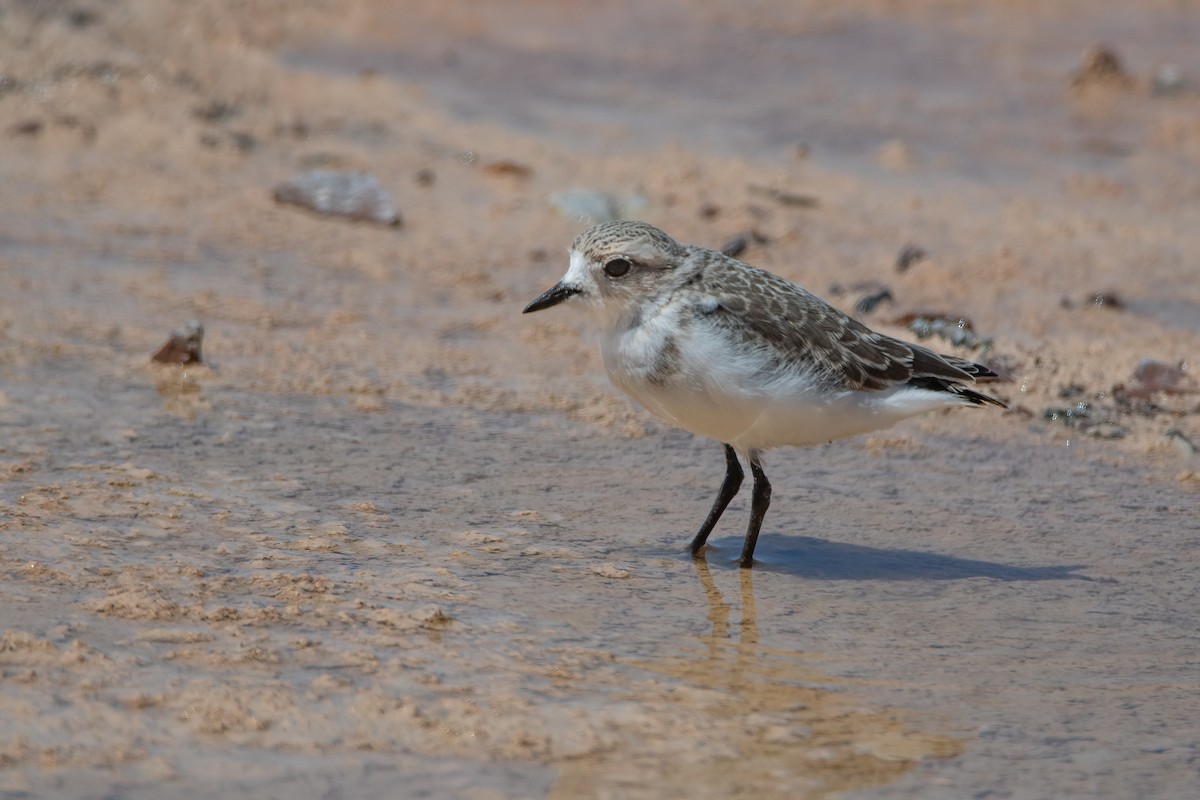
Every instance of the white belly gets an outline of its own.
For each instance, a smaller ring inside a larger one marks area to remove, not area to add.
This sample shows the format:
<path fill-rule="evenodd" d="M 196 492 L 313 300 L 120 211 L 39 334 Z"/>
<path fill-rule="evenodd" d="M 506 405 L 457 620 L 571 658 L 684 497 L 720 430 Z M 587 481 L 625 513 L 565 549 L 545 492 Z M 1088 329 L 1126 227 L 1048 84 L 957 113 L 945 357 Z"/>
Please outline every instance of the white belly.
<path fill-rule="evenodd" d="M 713 329 L 696 326 L 684 330 L 667 319 L 645 322 L 636 328 L 607 336 L 602 344 L 605 365 L 612 382 L 665 422 L 727 444 L 744 453 L 784 445 L 800 446 L 823 443 L 891 426 L 900 419 L 958 403 L 955 395 L 904 386 L 873 392 L 831 390 L 814 376 L 815 371 L 794 365 L 783 373 L 764 373 L 764 355 L 737 345 Z M 678 368 L 664 380 L 660 369 L 666 347 L 671 347 Z"/>

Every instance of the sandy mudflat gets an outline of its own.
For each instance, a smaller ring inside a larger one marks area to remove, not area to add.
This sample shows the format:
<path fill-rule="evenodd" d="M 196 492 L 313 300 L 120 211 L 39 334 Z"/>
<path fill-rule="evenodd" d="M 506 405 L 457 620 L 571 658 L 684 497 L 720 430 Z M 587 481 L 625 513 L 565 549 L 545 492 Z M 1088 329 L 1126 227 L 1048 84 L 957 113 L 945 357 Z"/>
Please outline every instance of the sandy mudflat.
<path fill-rule="evenodd" d="M 909 798 L 1191 797 L 1200 793 L 1200 458 L 1185 443 L 1200 442 L 1200 50 L 1200 12 L 1185 2 L 1061 2 L 749 3 L 727 11 L 672 2 L 603 4 L 85 1 L 0 7 L 0 797 Z M 744 256 L 847 307 L 884 285 L 895 299 L 862 316 L 872 326 L 910 339 L 913 316 L 968 318 L 983 350 L 928 343 L 994 364 L 1011 411 L 947 412 L 832 446 L 768 454 L 775 494 L 752 574 L 733 568 L 748 508 L 736 500 L 704 565 L 684 552 L 722 477 L 720 447 L 658 424 L 607 386 L 586 322 L 563 308 L 524 318 L 519 309 L 565 270 L 565 248 L 587 222 L 552 199 L 578 186 L 611 193 L 612 201 L 686 241 L 715 246 L 751 232 Z M 371 172 L 391 194 L 404 221 L 397 227 L 324 217 L 272 201 L 277 184 L 316 168 Z M 204 323 L 206 366 L 151 365 L 168 333 L 194 318 Z M 1133 377 L 1145 358 L 1185 368 L 1170 393 Z M 1124 71 L 1074 74 L 1096 42 L 1111 42 Z M 908 244 L 927 254 L 901 274 L 893 265 Z"/>

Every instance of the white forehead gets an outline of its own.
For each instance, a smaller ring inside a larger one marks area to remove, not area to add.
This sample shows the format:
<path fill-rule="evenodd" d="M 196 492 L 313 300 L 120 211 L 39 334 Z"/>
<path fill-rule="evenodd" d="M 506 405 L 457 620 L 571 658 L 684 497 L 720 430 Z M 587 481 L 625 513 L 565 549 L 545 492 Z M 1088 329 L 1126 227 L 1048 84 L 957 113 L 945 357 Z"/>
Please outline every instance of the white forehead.
<path fill-rule="evenodd" d="M 569 253 L 569 262 L 568 269 L 562 280 L 567 284 L 582 287 L 592 286 L 593 280 L 589 273 L 587 257 L 580 251 L 572 249 Z"/>

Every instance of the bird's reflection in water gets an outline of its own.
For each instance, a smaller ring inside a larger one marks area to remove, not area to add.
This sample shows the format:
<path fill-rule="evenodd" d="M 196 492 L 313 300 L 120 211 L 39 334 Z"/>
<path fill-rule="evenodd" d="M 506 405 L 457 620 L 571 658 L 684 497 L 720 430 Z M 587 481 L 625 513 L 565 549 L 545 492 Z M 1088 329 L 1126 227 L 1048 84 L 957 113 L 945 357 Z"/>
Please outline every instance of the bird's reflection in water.
<path fill-rule="evenodd" d="M 608 742 L 602 751 L 564 764 L 550 795 L 551 799 L 608 796 L 637 797 L 687 796 L 697 798 L 744 796 L 773 799 L 822 798 L 831 793 L 886 785 L 925 759 L 957 755 L 961 744 L 948 737 L 916 731 L 888 708 L 872 709 L 844 691 L 846 681 L 837 682 L 813 667 L 815 655 L 761 646 L 752 570 L 737 569 L 739 600 L 728 603 L 707 563 L 698 559 L 694 565 L 707 603 L 708 633 L 686 645 L 662 648 L 665 652 L 652 660 L 624 662 L 650 677 L 640 681 L 630 676 L 622 691 L 623 712 L 603 726 Z"/>
<path fill-rule="evenodd" d="M 731 637 L 731 607 L 725 600 L 713 577 L 707 562 L 702 559 L 695 559 L 694 564 L 709 607 L 708 617 L 712 627 L 708 640 L 710 658 L 715 661 L 724 661 L 728 644 Z M 739 619 L 734 670 L 735 675 L 742 674 L 750 660 L 754 659 L 759 641 L 753 583 L 753 570 L 738 569 L 741 606 L 741 614 Z"/>

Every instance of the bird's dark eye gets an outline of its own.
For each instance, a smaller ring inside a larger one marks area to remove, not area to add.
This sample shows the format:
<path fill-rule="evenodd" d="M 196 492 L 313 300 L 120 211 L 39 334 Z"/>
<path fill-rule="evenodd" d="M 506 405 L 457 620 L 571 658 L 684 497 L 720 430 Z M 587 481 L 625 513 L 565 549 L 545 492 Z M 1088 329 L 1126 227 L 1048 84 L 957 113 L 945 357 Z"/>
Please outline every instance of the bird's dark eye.
<path fill-rule="evenodd" d="M 631 263 L 628 259 L 622 258 L 614 258 L 605 263 L 603 268 L 606 275 L 612 278 L 618 278 L 623 276 L 629 272 L 631 268 Z"/>

